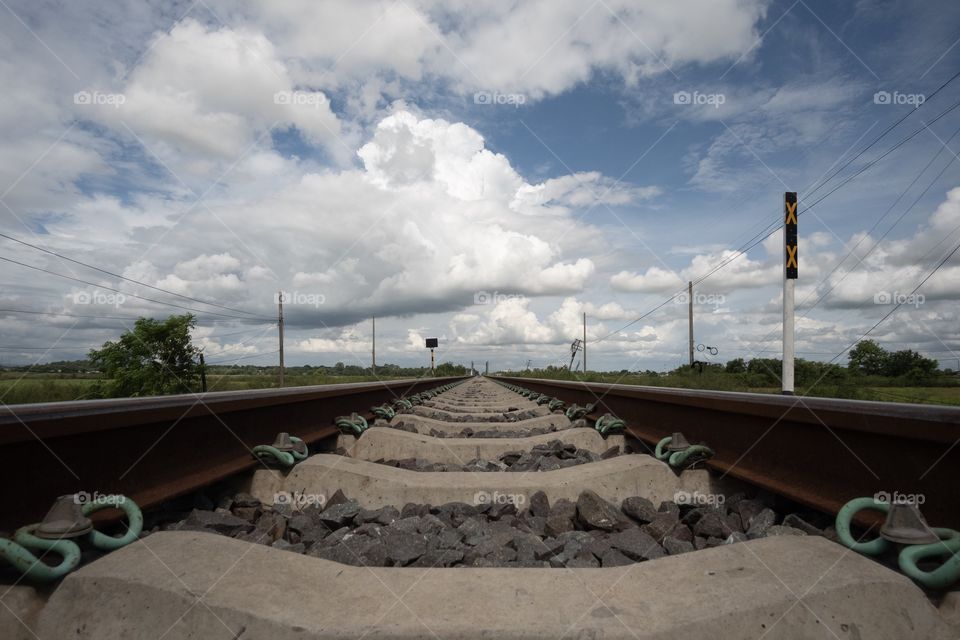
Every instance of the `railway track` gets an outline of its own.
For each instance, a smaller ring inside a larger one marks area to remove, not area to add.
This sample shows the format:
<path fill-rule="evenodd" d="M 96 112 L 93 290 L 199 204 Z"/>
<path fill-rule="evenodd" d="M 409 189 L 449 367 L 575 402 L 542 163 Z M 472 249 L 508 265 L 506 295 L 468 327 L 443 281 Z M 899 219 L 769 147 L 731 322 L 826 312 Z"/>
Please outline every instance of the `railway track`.
<path fill-rule="evenodd" d="M 10 480 L 4 484 L 4 527 L 39 519 L 56 496 L 81 491 L 128 495 L 147 511 L 140 539 L 110 553 L 87 550 L 84 565 L 50 586 L 38 587 L 7 566 L 0 576 L 9 586 L 0 600 L 0 638 L 81 638 L 532 637 L 717 638 L 957 638 L 959 595 L 948 588 L 924 589 L 891 567 L 839 544 L 833 518 L 845 502 L 882 491 L 925 495 L 923 510 L 932 524 L 954 526 L 958 466 L 952 450 L 960 410 L 503 378 L 470 378 L 204 395 L 202 403 L 183 397 L 4 408 L 0 421 Z M 96 527 L 123 534 L 127 520 L 99 519 Z M 857 460 L 877 473 L 866 480 Z M 273 442 L 280 430 L 296 437 Z"/>

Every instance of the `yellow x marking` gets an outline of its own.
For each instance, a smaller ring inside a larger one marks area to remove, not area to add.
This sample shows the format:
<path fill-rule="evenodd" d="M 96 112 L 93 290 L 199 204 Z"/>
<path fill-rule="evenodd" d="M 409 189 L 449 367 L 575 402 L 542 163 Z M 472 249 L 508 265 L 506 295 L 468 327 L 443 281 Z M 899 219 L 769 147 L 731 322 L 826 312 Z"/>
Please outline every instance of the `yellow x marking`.
<path fill-rule="evenodd" d="M 795 202 L 793 203 L 785 203 L 787 211 L 786 218 L 786 224 L 797 224 L 797 220 L 796 211 L 797 203 Z"/>
<path fill-rule="evenodd" d="M 786 245 L 787 257 L 787 261 L 786 268 L 798 268 L 797 257 L 797 245 Z"/>

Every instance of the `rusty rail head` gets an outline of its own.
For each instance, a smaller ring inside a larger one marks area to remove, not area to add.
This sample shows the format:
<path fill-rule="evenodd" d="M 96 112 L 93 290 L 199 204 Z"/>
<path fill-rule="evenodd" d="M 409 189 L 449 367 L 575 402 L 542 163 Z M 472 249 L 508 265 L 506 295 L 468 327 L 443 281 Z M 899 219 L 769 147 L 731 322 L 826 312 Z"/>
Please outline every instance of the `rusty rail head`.
<path fill-rule="evenodd" d="M 407 380 L 167 396 L 0 406 L 0 450 L 4 457 L 0 496 L 0 527 L 10 529 L 39 519 L 57 496 L 81 491 L 126 494 L 146 508 L 259 465 L 249 451 L 256 445 L 272 442 L 277 432 L 286 431 L 312 445 L 337 434 L 332 418 L 355 411 L 366 413 L 371 406 L 461 379 L 457 377 Z"/>
<path fill-rule="evenodd" d="M 629 433 L 650 447 L 675 431 L 682 431 L 691 442 L 706 441 L 717 453 L 708 465 L 720 473 L 730 475 L 828 513 L 835 513 L 848 499 L 881 493 L 924 496 L 922 511 L 933 526 L 960 527 L 960 513 L 956 510 L 960 489 L 960 408 L 956 407 L 652 387 L 509 377 L 499 379 L 582 404 L 597 402 L 596 414 L 610 412 L 627 421 Z"/>

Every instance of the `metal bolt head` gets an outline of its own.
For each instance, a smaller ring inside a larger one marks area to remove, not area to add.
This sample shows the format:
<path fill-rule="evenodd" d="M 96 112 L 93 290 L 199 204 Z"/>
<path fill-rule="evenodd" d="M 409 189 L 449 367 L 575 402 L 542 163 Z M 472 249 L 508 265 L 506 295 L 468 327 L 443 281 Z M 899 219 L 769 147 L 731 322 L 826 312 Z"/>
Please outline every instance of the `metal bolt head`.
<path fill-rule="evenodd" d="M 288 432 L 279 432 L 276 437 L 275 440 L 271 446 L 276 449 L 283 452 L 289 452 L 294 450 L 295 448 Z"/>
<path fill-rule="evenodd" d="M 690 447 L 690 444 L 682 433 L 678 432 L 673 432 L 670 443 L 667 446 L 667 450 L 673 452 L 678 451 L 682 451 Z"/>
<path fill-rule="evenodd" d="M 918 507 L 915 503 L 900 503 L 894 502 L 890 507 L 883 525 L 880 530 L 880 536 L 894 543 L 911 545 L 918 544 L 931 544 L 939 541 L 939 537 L 930 528 Z"/>
<path fill-rule="evenodd" d="M 82 502 L 79 498 L 82 494 L 72 494 L 58 497 L 39 526 L 33 533 L 36 537 L 48 539 L 75 538 L 89 533 L 93 528 L 92 521 L 82 513 Z"/>

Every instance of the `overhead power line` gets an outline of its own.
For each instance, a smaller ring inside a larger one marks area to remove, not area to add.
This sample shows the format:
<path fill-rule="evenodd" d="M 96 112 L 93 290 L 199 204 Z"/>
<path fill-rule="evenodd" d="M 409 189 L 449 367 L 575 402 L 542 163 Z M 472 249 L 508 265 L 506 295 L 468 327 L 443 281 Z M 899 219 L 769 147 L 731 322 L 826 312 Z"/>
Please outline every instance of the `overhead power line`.
<path fill-rule="evenodd" d="M 0 313 L 15 313 L 63 317 L 76 318 L 101 319 L 132 320 L 139 319 L 135 316 L 116 316 L 100 315 L 78 314 L 72 314 L 52 312 L 37 311 L 33 310 L 0 308 Z"/>
<path fill-rule="evenodd" d="M 238 361 L 243 360 L 264 356 L 271 355 L 279 353 L 279 349 L 271 351 L 253 354 L 248 355 L 229 360 L 222 361 L 218 362 L 205 363 L 209 366 L 218 365 L 231 364 Z"/>
<path fill-rule="evenodd" d="M 958 128 L 921 171 L 895 201 L 868 231 L 866 235 L 860 239 L 821 281 L 818 287 L 826 282 L 853 253 L 860 245 L 879 225 L 900 201 L 905 194 L 916 184 L 921 176 L 946 149 L 948 144 L 960 133 L 960 128 Z M 899 223 L 910 213 L 933 186 L 954 163 L 956 156 L 951 156 L 947 163 L 913 201 L 883 233 L 867 251 L 862 260 L 869 256 Z M 804 317 L 808 316 L 817 305 L 823 300 L 857 268 L 853 266 L 842 277 L 825 292 L 806 310 Z"/>
<path fill-rule="evenodd" d="M 91 286 L 112 291 L 127 296 L 154 303 L 186 310 L 200 314 L 217 316 L 243 320 L 251 320 L 253 318 L 197 309 L 195 308 L 155 299 L 142 296 L 104 285 L 63 274 L 8 258 L 0 255 L 0 260 L 59 277 Z M 257 318 L 264 319 L 268 318 L 258 316 Z"/>
<path fill-rule="evenodd" d="M 829 362 L 834 362 L 872 332 L 897 311 L 905 302 L 899 302 L 892 307 L 890 311 L 886 314 L 856 340 L 833 357 Z M 920 282 L 914 289 L 904 298 L 908 298 L 914 294 L 960 249 L 960 243 L 958 243 Z"/>
<path fill-rule="evenodd" d="M 256 313 L 210 302 L 168 290 L 133 279 L 124 276 L 96 266 L 70 257 L 54 251 L 27 242 L 0 232 L 0 237 L 5 238 L 17 243 L 54 256 L 61 259 L 86 267 L 125 281 L 157 291 L 191 301 L 234 312 L 248 314 L 257 317 L 261 317 Z"/>
<path fill-rule="evenodd" d="M 844 180 L 838 185 L 797 214 L 798 216 L 808 211 L 896 150 L 934 123 L 960 106 L 960 100 L 940 113 L 928 123 L 899 141 L 895 145 Z M 733 255 L 722 261 L 708 272 L 692 281 L 694 285 L 699 284 L 742 256 L 777 230 L 780 220 L 778 216 L 745 243 L 735 250 Z M 818 186 L 809 193 L 814 193 L 828 183 L 830 180 L 902 123 L 912 114 L 919 110 L 932 98 L 960 76 L 959 71 L 937 88 L 925 101 L 896 121 L 853 157 L 843 164 Z M 593 341 L 594 344 L 601 342 L 639 322 L 685 293 L 687 289 L 681 289 L 627 324 Z"/>
<path fill-rule="evenodd" d="M 945 88 L 960 76 L 960 71 L 959 71 L 943 83 L 935 90 L 925 97 L 924 101 L 915 108 L 911 109 L 877 136 L 874 140 L 863 148 L 818 185 L 812 189 L 808 195 L 811 195 L 820 189 L 828 183 L 838 174 L 855 161 L 889 133 L 917 111 L 925 104 L 930 101 Z"/>

